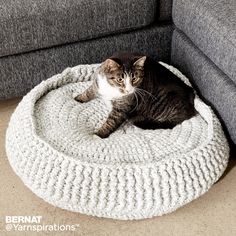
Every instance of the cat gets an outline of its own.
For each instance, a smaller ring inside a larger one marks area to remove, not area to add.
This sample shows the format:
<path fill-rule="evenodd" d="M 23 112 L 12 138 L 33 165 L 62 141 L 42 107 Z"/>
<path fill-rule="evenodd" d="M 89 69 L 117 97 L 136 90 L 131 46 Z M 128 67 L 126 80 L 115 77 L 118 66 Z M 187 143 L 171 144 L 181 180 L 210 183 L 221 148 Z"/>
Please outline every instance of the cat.
<path fill-rule="evenodd" d="M 110 101 L 112 105 L 112 109 L 106 121 L 102 126 L 95 134 L 102 138 L 107 138 L 113 132 L 128 118 L 135 126 L 144 129 L 163 129 L 172 128 L 183 121 L 192 117 L 197 113 L 194 107 L 194 90 L 183 82 L 175 75 L 157 61 L 148 56 L 131 53 L 117 53 L 105 60 L 98 69 L 94 80 L 91 86 L 81 94 L 74 99 L 83 103 L 101 96 L 106 101 Z"/>

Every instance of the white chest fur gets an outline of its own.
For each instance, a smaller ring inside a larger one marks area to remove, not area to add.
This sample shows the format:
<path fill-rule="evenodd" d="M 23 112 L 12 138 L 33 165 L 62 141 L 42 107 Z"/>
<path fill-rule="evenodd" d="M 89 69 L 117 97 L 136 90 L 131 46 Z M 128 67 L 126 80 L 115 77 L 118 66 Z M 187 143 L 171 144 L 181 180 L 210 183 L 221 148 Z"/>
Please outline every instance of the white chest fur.
<path fill-rule="evenodd" d="M 98 92 L 101 97 L 106 101 L 111 101 L 111 100 L 119 98 L 123 96 L 124 95 L 120 92 L 119 88 L 112 86 L 108 83 L 107 79 L 103 76 L 98 74 L 97 80 L 98 82 Z"/>

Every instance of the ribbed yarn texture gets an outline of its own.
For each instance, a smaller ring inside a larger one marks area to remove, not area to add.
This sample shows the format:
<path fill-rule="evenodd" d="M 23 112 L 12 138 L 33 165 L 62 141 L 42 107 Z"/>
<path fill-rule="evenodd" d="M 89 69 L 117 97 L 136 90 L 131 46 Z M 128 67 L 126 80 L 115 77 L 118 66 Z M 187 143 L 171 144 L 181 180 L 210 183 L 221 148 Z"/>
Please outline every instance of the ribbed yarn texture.
<path fill-rule="evenodd" d="M 68 68 L 62 73 L 42 82 L 28 93 L 19 104 L 11 117 L 6 136 L 6 148 L 9 161 L 13 169 L 26 185 L 37 195 L 53 205 L 69 210 L 91 215 L 125 220 L 149 218 L 155 216 L 159 216 L 171 212 L 205 193 L 219 178 L 226 168 L 229 156 L 229 147 L 220 123 L 210 107 L 205 104 L 196 96 L 195 101 L 195 107 L 199 114 L 172 129 L 143 130 L 134 126 L 127 121 L 107 139 L 101 139 L 93 134 L 102 124 L 106 119 L 110 110 L 102 100 L 96 99 L 86 103 L 79 103 L 74 100 L 74 96 L 80 93 L 90 85 L 94 72 L 99 65 L 80 65 L 73 68 Z M 189 85 L 188 79 L 176 69 L 171 66 L 163 64 L 185 82 Z"/>

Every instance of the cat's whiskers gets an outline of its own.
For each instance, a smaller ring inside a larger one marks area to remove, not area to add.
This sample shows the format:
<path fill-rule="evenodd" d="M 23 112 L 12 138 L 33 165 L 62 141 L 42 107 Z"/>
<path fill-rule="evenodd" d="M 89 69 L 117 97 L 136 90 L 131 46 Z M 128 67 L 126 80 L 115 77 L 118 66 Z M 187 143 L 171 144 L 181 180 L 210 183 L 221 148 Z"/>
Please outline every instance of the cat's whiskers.
<path fill-rule="evenodd" d="M 134 93 L 136 100 L 136 105 L 130 112 L 130 113 L 134 111 L 138 106 L 138 98 L 136 94 Z"/>
<path fill-rule="evenodd" d="M 152 94 L 145 90 L 138 88 L 138 92 L 143 95 L 147 95 L 145 94 L 149 95 L 152 99 L 156 99 L 156 97 L 152 95 Z"/>
<path fill-rule="evenodd" d="M 143 95 L 140 91 L 136 90 L 135 93 L 140 96 L 140 97 L 145 104 L 146 104 L 145 99 L 144 101 Z"/>
<path fill-rule="evenodd" d="M 157 100 L 158 100 L 157 97 L 154 96 L 154 95 L 147 91 L 143 89 L 137 88 L 137 90 L 141 92 L 141 91 L 149 95 L 149 97 L 150 95 L 152 99 Z"/>
<path fill-rule="evenodd" d="M 142 89 L 136 88 L 136 92 L 139 96 L 140 94 L 140 97 L 145 104 L 146 104 L 147 100 L 148 99 L 145 100 L 144 96 L 146 95 L 144 91 Z"/>

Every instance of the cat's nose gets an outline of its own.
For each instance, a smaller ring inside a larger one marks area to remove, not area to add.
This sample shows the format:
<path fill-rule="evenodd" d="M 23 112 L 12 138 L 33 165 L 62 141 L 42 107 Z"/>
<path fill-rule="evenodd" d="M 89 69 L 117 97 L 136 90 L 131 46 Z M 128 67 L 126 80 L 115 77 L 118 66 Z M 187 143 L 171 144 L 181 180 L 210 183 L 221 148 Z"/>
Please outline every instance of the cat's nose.
<path fill-rule="evenodd" d="M 134 92 L 135 91 L 131 88 L 127 89 L 124 89 L 124 93 L 126 94 L 130 94 Z"/>

